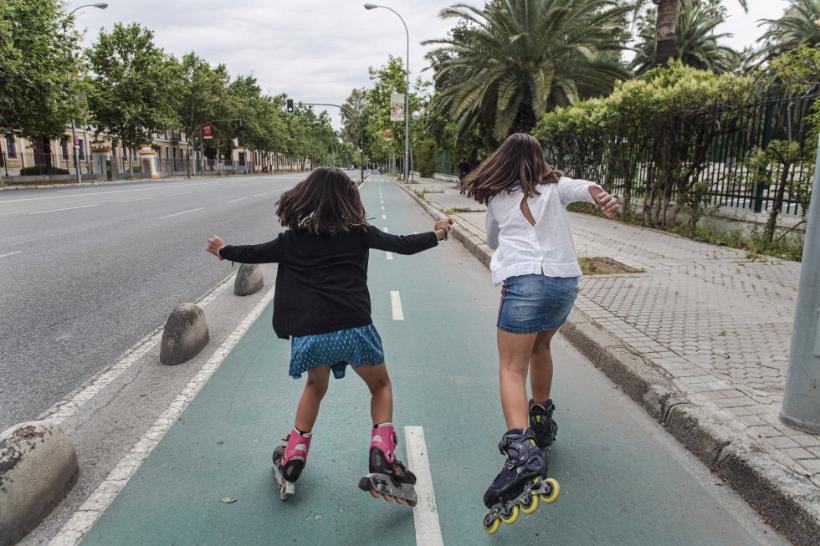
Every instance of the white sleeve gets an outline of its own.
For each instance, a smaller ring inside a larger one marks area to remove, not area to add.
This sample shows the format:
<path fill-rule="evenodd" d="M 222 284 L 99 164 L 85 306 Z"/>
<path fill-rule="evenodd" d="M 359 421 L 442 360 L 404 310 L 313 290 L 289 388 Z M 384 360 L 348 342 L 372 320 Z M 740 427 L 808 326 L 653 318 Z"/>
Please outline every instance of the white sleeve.
<path fill-rule="evenodd" d="M 591 186 L 601 187 L 597 184 L 586 180 L 577 179 L 573 179 L 566 176 L 562 176 L 557 183 L 559 196 L 562 204 L 566 205 L 570 203 L 579 201 L 596 203 L 589 192 Z"/>
<path fill-rule="evenodd" d="M 497 249 L 499 242 L 498 238 L 500 231 L 498 223 L 492 213 L 492 207 L 488 204 L 486 212 L 486 238 L 488 246 L 493 249 Z"/>

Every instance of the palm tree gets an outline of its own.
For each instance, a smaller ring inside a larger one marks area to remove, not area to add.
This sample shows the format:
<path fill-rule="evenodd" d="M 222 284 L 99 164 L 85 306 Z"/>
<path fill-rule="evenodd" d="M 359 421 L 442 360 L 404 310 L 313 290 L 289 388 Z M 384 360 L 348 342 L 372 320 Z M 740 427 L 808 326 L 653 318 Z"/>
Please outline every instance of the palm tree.
<path fill-rule="evenodd" d="M 731 71 L 739 66 L 740 58 L 737 52 L 729 47 L 717 44 L 720 38 L 731 37 L 729 33 L 716 34 L 715 30 L 725 19 L 726 13 L 719 0 L 711 0 L 707 2 L 699 2 L 695 0 L 682 0 L 681 8 L 677 16 L 676 26 L 675 57 L 685 64 L 696 68 L 711 70 L 717 73 Z M 636 73 L 641 74 L 658 65 L 658 51 L 656 45 L 655 15 L 651 10 L 639 20 L 639 36 L 641 41 L 636 48 L 636 55 L 630 66 Z"/>
<path fill-rule="evenodd" d="M 760 21 L 760 25 L 770 25 L 760 40 L 765 44 L 760 53 L 767 61 L 784 52 L 793 50 L 802 43 L 816 48 L 820 43 L 820 0 L 790 0 L 790 5 L 785 11 L 782 17 L 774 20 L 766 19 Z"/>
<path fill-rule="evenodd" d="M 433 67 L 437 93 L 433 102 L 442 116 L 457 121 L 459 138 L 478 125 L 490 127 L 495 138 L 500 141 L 513 131 L 530 131 L 545 112 L 559 105 L 573 104 L 580 99 L 606 94 L 612 90 L 615 80 L 629 76 L 620 62 L 618 52 L 624 48 L 626 15 L 632 8 L 614 0 L 492 0 L 482 10 L 462 3 L 441 10 L 440 17 L 457 19 L 458 23 L 448 37 L 423 43 L 440 45 L 428 55 Z"/>

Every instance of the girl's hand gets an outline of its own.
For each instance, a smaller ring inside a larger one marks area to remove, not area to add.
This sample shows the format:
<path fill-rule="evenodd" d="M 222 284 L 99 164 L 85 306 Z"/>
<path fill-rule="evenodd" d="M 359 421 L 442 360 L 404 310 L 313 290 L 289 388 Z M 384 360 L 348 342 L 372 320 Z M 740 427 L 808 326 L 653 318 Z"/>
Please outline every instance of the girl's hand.
<path fill-rule="evenodd" d="M 434 227 L 434 231 L 439 241 L 447 238 L 450 229 L 453 222 L 449 217 L 445 217 L 436 221 Z"/>
<path fill-rule="evenodd" d="M 610 194 L 599 188 L 594 188 L 594 190 L 591 189 L 591 193 L 594 199 L 602 211 L 609 219 L 613 219 L 619 208 L 619 203 L 617 197 Z"/>
<path fill-rule="evenodd" d="M 224 260 L 219 253 L 219 250 L 225 246 L 224 240 L 220 236 L 214 235 L 208 239 L 208 246 L 207 251 L 217 256 L 220 260 Z"/>

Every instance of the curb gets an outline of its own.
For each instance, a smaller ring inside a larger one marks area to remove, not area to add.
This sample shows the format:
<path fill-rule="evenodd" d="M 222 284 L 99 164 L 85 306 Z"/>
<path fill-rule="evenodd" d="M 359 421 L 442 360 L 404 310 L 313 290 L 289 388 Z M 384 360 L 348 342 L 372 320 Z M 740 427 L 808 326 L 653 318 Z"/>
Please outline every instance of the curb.
<path fill-rule="evenodd" d="M 635 353 L 578 309 L 573 309 L 567 321 L 559 331 L 567 340 L 662 425 L 682 444 L 736 491 L 773 526 L 797 544 L 815 545 L 820 534 L 820 490 L 803 476 L 781 465 L 771 455 L 745 435 L 734 431 L 676 387 L 662 369 L 643 356 Z M 454 225 L 450 233 L 488 268 L 492 253 L 480 234 L 464 226 Z M 394 182 L 436 219 L 443 214 L 400 183 Z"/>

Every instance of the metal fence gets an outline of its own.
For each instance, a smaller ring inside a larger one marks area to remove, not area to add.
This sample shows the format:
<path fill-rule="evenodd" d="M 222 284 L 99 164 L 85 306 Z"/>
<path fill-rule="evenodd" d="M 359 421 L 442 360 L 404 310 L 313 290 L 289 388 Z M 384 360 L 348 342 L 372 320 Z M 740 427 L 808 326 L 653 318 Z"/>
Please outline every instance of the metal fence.
<path fill-rule="evenodd" d="M 628 134 L 628 128 L 617 134 L 603 135 L 592 132 L 558 142 L 548 142 L 545 146 L 546 159 L 571 176 L 601 182 L 613 193 L 647 201 L 656 197 L 653 193 L 662 192 L 666 202 L 683 201 L 681 192 L 697 185 L 704 204 L 719 207 L 733 207 L 758 212 L 769 211 L 777 201 L 779 189 L 782 196 L 781 213 L 805 216 L 810 199 L 814 143 L 808 142 L 811 132 L 810 115 L 812 106 L 820 95 L 779 98 L 770 95 L 740 109 L 705 112 L 703 119 L 681 116 L 681 120 L 663 129 L 673 136 L 665 139 L 656 135 Z M 797 156 L 779 158 L 777 151 L 782 151 L 784 141 L 800 146 Z M 658 161 L 662 154 L 672 155 L 674 168 L 662 172 Z M 670 179 L 689 177 L 685 185 L 661 181 L 658 191 L 659 179 L 665 176 Z M 771 151 L 768 159 L 760 160 L 761 151 Z M 673 149 L 660 149 L 666 143 L 672 142 Z M 701 128 L 697 124 L 709 125 L 705 131 Z"/>

